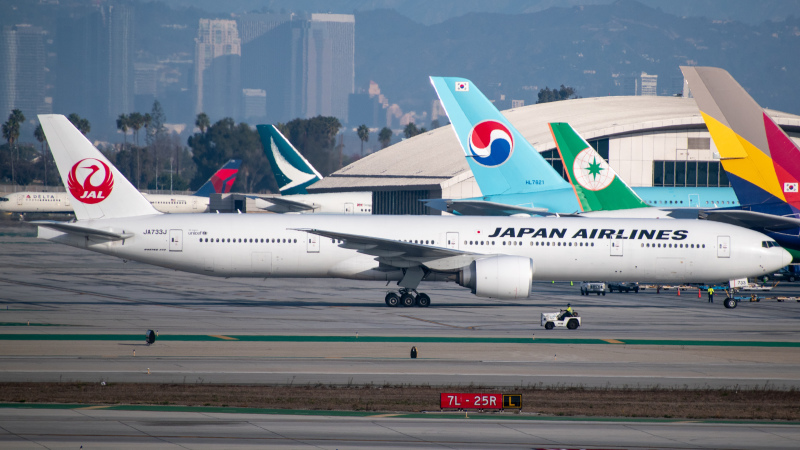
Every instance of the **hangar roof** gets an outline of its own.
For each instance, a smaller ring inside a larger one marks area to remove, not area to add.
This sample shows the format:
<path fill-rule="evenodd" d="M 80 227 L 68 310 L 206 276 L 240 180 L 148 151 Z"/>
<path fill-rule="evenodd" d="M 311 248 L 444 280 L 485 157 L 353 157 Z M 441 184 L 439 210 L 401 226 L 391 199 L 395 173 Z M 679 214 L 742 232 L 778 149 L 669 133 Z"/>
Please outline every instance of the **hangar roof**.
<path fill-rule="evenodd" d="M 504 111 L 504 115 L 539 152 L 556 148 L 548 127 L 548 122 L 568 122 L 588 140 L 623 135 L 634 132 L 680 129 L 706 129 L 693 98 L 638 96 L 616 96 L 576 99 L 527 106 Z M 309 187 L 309 192 L 324 192 L 354 190 L 394 190 L 401 186 L 406 190 L 421 190 L 440 189 L 473 177 L 451 125 L 447 125 L 403 141 L 372 154 L 338 171 Z M 767 109 L 776 122 L 788 130 L 800 132 L 800 116 Z"/>

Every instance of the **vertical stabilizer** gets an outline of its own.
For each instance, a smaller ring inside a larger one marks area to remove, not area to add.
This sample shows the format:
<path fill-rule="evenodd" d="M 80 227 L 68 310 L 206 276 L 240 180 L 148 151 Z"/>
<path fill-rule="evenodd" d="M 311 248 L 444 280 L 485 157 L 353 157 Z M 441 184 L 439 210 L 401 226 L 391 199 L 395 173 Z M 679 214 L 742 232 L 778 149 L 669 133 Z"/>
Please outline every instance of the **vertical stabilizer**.
<path fill-rule="evenodd" d="M 797 189 L 800 178 L 800 150 L 788 136 L 766 113 L 733 77 L 724 69 L 709 67 L 680 67 L 719 152 L 723 167 L 727 172 L 741 205 L 778 204 L 786 202 L 800 204 L 800 194 Z"/>
<path fill-rule="evenodd" d="M 243 160 L 230 159 L 225 165 L 212 175 L 208 181 L 197 190 L 193 195 L 197 196 L 208 197 L 213 193 L 229 193 L 238 173 L 238 170 Z"/>
<path fill-rule="evenodd" d="M 465 78 L 451 77 L 431 77 L 431 81 L 448 116 L 477 182 L 484 196 L 507 194 L 539 192 L 557 189 L 569 189 L 569 185 L 535 149 L 508 121 L 474 84 Z"/>
<path fill-rule="evenodd" d="M 273 125 L 258 125 L 257 127 L 265 153 L 272 167 L 273 173 L 282 195 L 299 194 L 307 194 L 306 187 L 322 179 L 322 176 Z"/>
<path fill-rule="evenodd" d="M 649 207 L 616 173 L 588 142 L 584 139 L 567 123 L 550 123 L 549 126 L 558 150 L 568 174 L 569 180 L 575 192 L 582 211 L 586 212 L 593 211 L 628 209 Z"/>
<path fill-rule="evenodd" d="M 82 133 L 73 126 L 64 115 L 40 115 L 38 116 L 63 182 L 66 187 L 68 197 L 78 220 L 128 217 L 153 214 L 160 214 L 141 194 L 91 143 Z"/>

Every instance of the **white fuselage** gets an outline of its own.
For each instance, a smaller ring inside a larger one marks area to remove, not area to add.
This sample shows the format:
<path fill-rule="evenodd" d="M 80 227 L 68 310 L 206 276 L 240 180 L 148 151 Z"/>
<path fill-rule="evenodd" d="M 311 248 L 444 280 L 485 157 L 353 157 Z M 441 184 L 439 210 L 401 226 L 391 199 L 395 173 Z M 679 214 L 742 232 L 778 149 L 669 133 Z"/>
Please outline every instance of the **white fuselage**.
<path fill-rule="evenodd" d="M 277 197 L 275 201 L 282 200 L 288 200 L 292 202 L 297 202 L 308 205 L 309 209 L 297 212 L 304 214 L 372 214 L 372 192 L 350 192 L 283 195 Z M 270 197 L 256 200 L 256 207 L 278 213 L 295 212 L 286 210 L 288 208 L 280 203 L 270 203 Z"/>
<path fill-rule="evenodd" d="M 73 213 L 73 208 L 66 192 L 19 192 L 4 196 L 6 200 L 0 201 L 0 211 L 20 213 Z M 209 198 L 191 195 L 177 195 L 149 194 L 141 193 L 158 211 L 166 213 L 200 213 L 208 211 Z"/>
<path fill-rule="evenodd" d="M 403 272 L 396 266 L 380 266 L 376 257 L 341 247 L 341 242 L 295 229 L 315 229 L 416 243 L 427 246 L 490 255 L 516 255 L 532 258 L 535 280 L 585 280 L 675 282 L 711 282 L 760 275 L 784 266 L 791 258 L 783 248 L 762 246 L 769 238 L 757 232 L 725 224 L 693 220 L 479 217 L 401 216 L 357 216 L 332 215 L 324 218 L 313 215 L 238 215 L 222 214 L 191 216 L 172 214 L 113 219 L 78 221 L 79 225 L 133 236 L 122 241 L 72 235 L 40 227 L 39 237 L 72 246 L 177 270 L 223 277 L 321 277 L 380 280 L 398 280 Z M 425 280 L 450 280 L 457 268 L 430 272 Z"/>

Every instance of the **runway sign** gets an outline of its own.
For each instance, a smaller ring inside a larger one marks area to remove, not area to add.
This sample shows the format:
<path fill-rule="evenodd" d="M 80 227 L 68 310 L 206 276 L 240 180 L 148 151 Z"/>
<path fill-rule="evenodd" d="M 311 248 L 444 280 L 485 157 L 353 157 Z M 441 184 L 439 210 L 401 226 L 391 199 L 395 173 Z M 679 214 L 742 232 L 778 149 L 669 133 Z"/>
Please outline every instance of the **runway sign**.
<path fill-rule="evenodd" d="M 522 398 L 521 394 L 503 394 L 503 409 L 522 409 Z"/>
<path fill-rule="evenodd" d="M 488 394 L 466 393 L 440 393 L 440 408 L 445 409 L 503 409 L 503 394 Z"/>

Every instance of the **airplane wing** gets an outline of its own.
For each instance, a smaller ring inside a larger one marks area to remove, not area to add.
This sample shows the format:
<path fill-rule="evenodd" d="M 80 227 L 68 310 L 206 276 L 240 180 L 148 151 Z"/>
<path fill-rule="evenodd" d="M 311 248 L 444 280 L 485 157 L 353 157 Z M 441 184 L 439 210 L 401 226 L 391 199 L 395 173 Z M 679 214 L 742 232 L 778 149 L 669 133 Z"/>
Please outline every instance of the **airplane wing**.
<path fill-rule="evenodd" d="M 292 200 L 287 199 L 282 197 L 269 197 L 265 198 L 259 197 L 255 197 L 257 198 L 271 203 L 277 207 L 280 208 L 281 212 L 297 212 L 308 211 L 316 209 L 315 207 L 306 203 L 298 201 Z M 270 209 L 270 206 L 263 209 Z"/>
<path fill-rule="evenodd" d="M 30 223 L 68 233 L 86 236 L 92 236 L 116 240 L 126 239 L 134 236 L 133 233 L 122 231 L 123 232 L 118 232 L 107 230 L 103 230 L 86 227 L 74 223 L 51 221 L 32 221 Z"/>
<path fill-rule="evenodd" d="M 731 224 L 752 229 L 763 229 L 771 231 L 777 231 L 789 229 L 800 228 L 800 218 L 780 216 L 744 210 L 719 210 L 717 211 L 702 211 L 698 216 L 703 219 Z"/>
<path fill-rule="evenodd" d="M 534 208 L 481 200 L 434 199 L 430 200 L 423 200 L 428 207 L 455 214 L 462 215 L 495 216 L 509 216 L 517 214 L 522 214 L 542 216 L 546 216 L 557 215 L 550 212 L 545 208 Z"/>
<path fill-rule="evenodd" d="M 469 265 L 474 260 L 487 257 L 492 255 L 475 253 L 424 244 L 418 244 L 396 240 L 317 229 L 294 229 L 299 231 L 303 231 L 321 236 L 344 241 L 339 247 L 357 250 L 360 253 L 376 256 L 379 262 L 392 266 L 402 268 L 423 265 L 431 269 L 441 271 L 453 271 Z"/>

